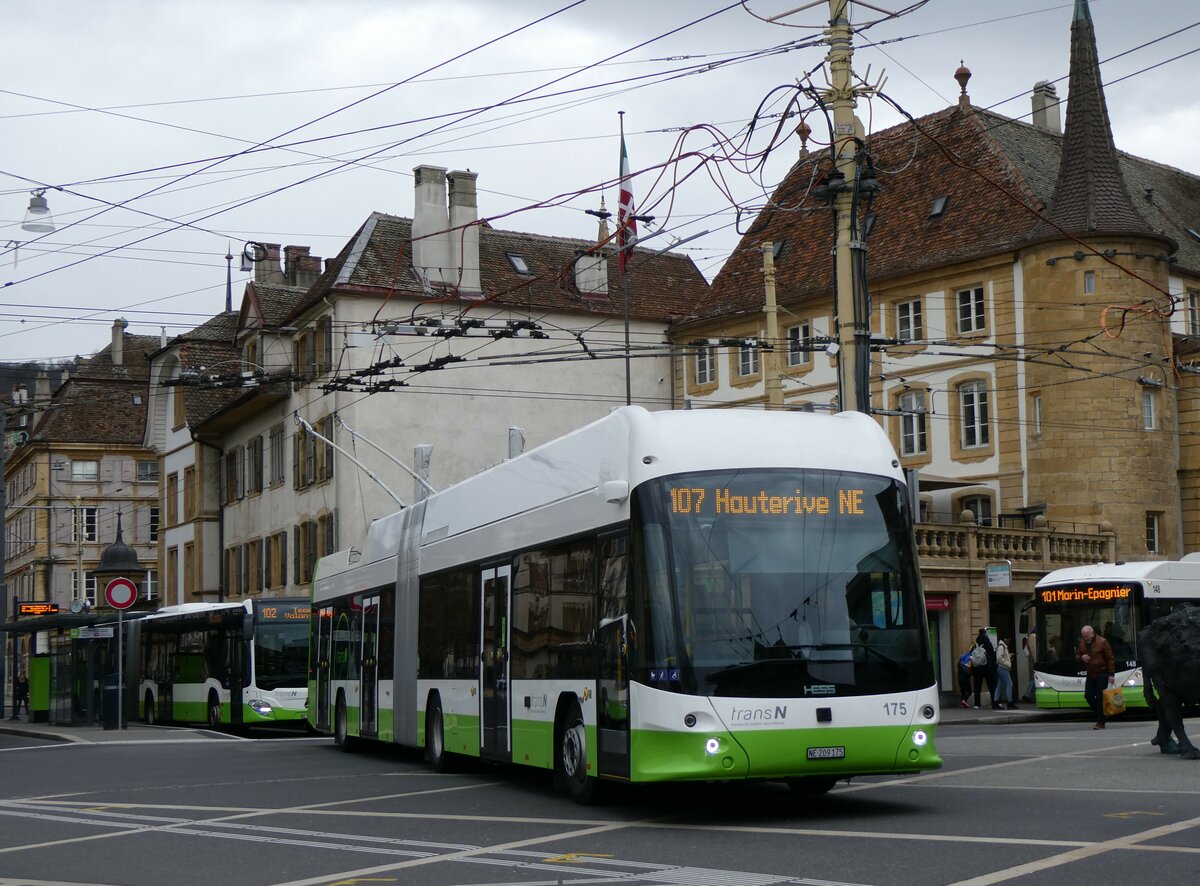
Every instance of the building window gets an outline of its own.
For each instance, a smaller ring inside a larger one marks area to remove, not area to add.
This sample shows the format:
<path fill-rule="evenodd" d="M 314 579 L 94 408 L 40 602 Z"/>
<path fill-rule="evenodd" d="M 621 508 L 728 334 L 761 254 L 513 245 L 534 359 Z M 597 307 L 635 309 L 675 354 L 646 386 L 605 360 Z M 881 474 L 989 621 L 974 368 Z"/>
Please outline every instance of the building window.
<path fill-rule="evenodd" d="M 525 257 L 519 254 L 513 253 L 506 253 L 506 257 L 513 268 L 518 274 L 532 276 L 532 272 Z"/>
<path fill-rule="evenodd" d="M 273 535 L 268 540 L 266 573 L 266 583 L 269 588 L 284 587 L 287 583 L 287 549 L 288 533 L 284 531 Z"/>
<path fill-rule="evenodd" d="M 242 446 L 237 446 L 226 454 L 225 463 L 225 493 L 227 503 L 239 500 L 244 496 L 244 458 Z"/>
<path fill-rule="evenodd" d="M 316 370 L 320 373 L 327 373 L 331 371 L 333 364 L 333 334 L 331 318 L 325 315 L 317 321 L 315 329 L 315 350 Z"/>
<path fill-rule="evenodd" d="M 74 481 L 99 481 L 99 461 L 95 460 L 74 460 L 71 464 L 71 479 Z"/>
<path fill-rule="evenodd" d="M 792 367 L 807 365 L 811 362 L 811 326 L 809 322 L 801 322 L 786 329 L 787 349 L 787 366 Z"/>
<path fill-rule="evenodd" d="M 959 334 L 967 334 L 983 332 L 986 328 L 986 314 L 983 287 L 976 287 L 957 291 L 957 326 Z"/>
<path fill-rule="evenodd" d="M 1083 288 L 1084 294 L 1094 294 L 1096 290 L 1096 275 L 1095 271 L 1084 271 Z"/>
<path fill-rule="evenodd" d="M 175 526 L 178 522 L 178 476 L 176 473 L 168 474 L 165 492 L 167 520 L 167 526 Z"/>
<path fill-rule="evenodd" d="M 172 391 L 173 430 L 179 430 L 186 422 L 184 392 L 181 387 L 175 386 Z"/>
<path fill-rule="evenodd" d="M 190 597 L 193 592 L 196 579 L 195 564 L 195 542 L 186 542 L 184 546 L 183 563 L 183 580 L 182 584 L 185 597 Z"/>
<path fill-rule="evenodd" d="M 314 439 L 316 443 L 316 479 L 322 481 L 332 479 L 334 472 L 334 459 L 335 451 L 331 443 L 334 435 L 334 428 L 333 415 L 330 414 L 317 421 L 315 429 L 322 439 Z"/>
<path fill-rule="evenodd" d="M 71 543 L 92 542 L 97 542 L 97 521 L 98 507 L 81 507 L 72 509 L 73 513 Z"/>
<path fill-rule="evenodd" d="M 166 590 L 168 598 L 168 604 L 173 604 L 181 602 L 179 595 L 179 547 L 173 547 L 167 550 L 167 571 Z"/>
<path fill-rule="evenodd" d="M 1187 304 L 1187 334 L 1191 336 L 1200 336 L 1200 291 L 1194 290 L 1189 290 Z"/>
<path fill-rule="evenodd" d="M 284 427 L 282 423 L 272 427 L 269 432 L 270 465 L 269 476 L 269 483 L 273 486 L 284 483 L 286 475 L 286 470 L 284 458 Z"/>
<path fill-rule="evenodd" d="M 753 344 L 746 344 L 739 347 L 738 358 L 738 372 L 739 376 L 745 377 L 757 375 L 759 371 L 759 355 L 757 346 Z"/>
<path fill-rule="evenodd" d="M 1146 512 L 1145 521 L 1146 545 L 1147 553 L 1161 553 L 1161 513 L 1157 512 Z"/>
<path fill-rule="evenodd" d="M 702 347 L 696 352 L 695 361 L 695 381 L 697 385 L 704 385 L 716 383 L 715 349 L 708 347 Z"/>
<path fill-rule="evenodd" d="M 1033 394 L 1031 397 L 1031 426 L 1033 435 L 1040 435 L 1042 432 L 1042 399 L 1040 394 Z"/>
<path fill-rule="evenodd" d="M 971 381 L 963 384 L 958 388 L 961 423 L 961 448 L 968 449 L 987 447 L 990 443 L 988 395 L 985 381 Z"/>
<path fill-rule="evenodd" d="M 158 596 L 158 571 L 151 569 L 147 571 L 143 586 L 145 600 L 155 600 Z"/>
<path fill-rule="evenodd" d="M 183 512 L 184 520 L 189 521 L 194 520 L 198 516 L 197 509 L 198 490 L 197 485 L 197 474 L 195 466 L 187 466 L 184 471 L 183 482 Z"/>
<path fill-rule="evenodd" d="M 79 583 L 79 573 L 73 569 L 71 573 L 72 583 L 72 597 L 76 599 L 87 599 L 92 606 L 96 606 L 96 578 L 95 573 L 89 571 L 85 571 L 85 577 L 84 586 L 81 593 Z"/>
<path fill-rule="evenodd" d="M 919 299 L 911 301 L 898 303 L 896 307 L 896 318 L 897 340 L 902 341 L 915 341 L 924 338 L 922 311 L 922 304 Z"/>
<path fill-rule="evenodd" d="M 907 391 L 899 398 L 900 424 L 900 448 L 902 457 L 927 454 L 927 414 L 924 391 Z"/>
<path fill-rule="evenodd" d="M 157 460 L 139 460 L 137 463 L 137 482 L 157 482 L 159 479 L 159 465 Z"/>
<path fill-rule="evenodd" d="M 149 541 L 153 543 L 158 541 L 160 521 L 160 508 L 156 506 L 151 506 L 148 510 L 148 519 Z"/>
<path fill-rule="evenodd" d="M 974 515 L 977 524 L 981 526 L 992 526 L 992 501 L 990 496 L 982 495 L 977 495 L 964 498 L 961 502 L 960 510 L 970 510 Z"/>
<path fill-rule="evenodd" d="M 1153 430 L 1157 429 L 1157 394 L 1156 390 L 1149 388 L 1142 389 L 1142 419 L 1143 429 L 1148 430 Z"/>
<path fill-rule="evenodd" d="M 248 441 L 246 449 L 246 483 L 247 491 L 251 494 L 261 493 L 263 489 L 263 437 L 259 435 Z"/>

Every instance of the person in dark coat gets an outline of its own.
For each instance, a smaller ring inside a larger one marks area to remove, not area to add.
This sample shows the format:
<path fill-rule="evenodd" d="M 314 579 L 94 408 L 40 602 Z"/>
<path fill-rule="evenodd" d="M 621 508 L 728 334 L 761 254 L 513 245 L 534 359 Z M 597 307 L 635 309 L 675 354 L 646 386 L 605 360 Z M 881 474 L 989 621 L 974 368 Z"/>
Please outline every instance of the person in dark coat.
<path fill-rule="evenodd" d="M 973 670 L 974 698 L 974 708 L 979 709 L 982 685 L 986 682 L 991 700 L 993 709 L 998 710 L 1002 709 L 996 698 L 997 664 L 997 656 L 995 648 L 983 627 L 980 628 L 976 640 L 976 646 L 982 648 L 986 655 L 986 663 L 981 667 L 977 665 Z"/>
<path fill-rule="evenodd" d="M 26 716 L 29 716 L 29 685 L 27 675 L 22 671 L 18 673 L 14 688 L 13 718 L 18 717 L 23 704 Z"/>
<path fill-rule="evenodd" d="M 1085 625 L 1081 630 L 1081 638 L 1076 651 L 1076 660 L 1086 670 L 1085 687 L 1085 698 L 1097 719 L 1092 729 L 1105 729 L 1106 718 L 1103 708 L 1103 691 L 1115 683 L 1115 662 L 1111 646 L 1105 638 L 1095 633 L 1093 626 Z"/>

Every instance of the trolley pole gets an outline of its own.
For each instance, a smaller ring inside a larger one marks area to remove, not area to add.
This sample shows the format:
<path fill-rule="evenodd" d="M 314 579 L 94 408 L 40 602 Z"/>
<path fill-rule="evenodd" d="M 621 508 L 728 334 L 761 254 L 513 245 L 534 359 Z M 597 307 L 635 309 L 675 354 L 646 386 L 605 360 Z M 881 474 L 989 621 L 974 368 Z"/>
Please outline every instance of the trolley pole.
<path fill-rule="evenodd" d="M 850 20 L 850 0 L 829 0 L 830 17 L 828 62 L 830 75 L 829 104 L 832 111 L 834 130 L 832 148 L 835 167 L 842 177 L 832 199 L 837 221 L 837 235 L 835 247 L 835 307 L 837 319 L 838 402 L 840 410 L 870 411 L 869 369 L 869 318 L 856 294 L 855 275 L 856 265 L 855 250 L 864 249 L 863 244 L 852 240 L 854 192 L 857 170 L 857 141 L 863 135 L 862 124 L 855 115 L 856 97 L 852 66 L 852 30 Z"/>

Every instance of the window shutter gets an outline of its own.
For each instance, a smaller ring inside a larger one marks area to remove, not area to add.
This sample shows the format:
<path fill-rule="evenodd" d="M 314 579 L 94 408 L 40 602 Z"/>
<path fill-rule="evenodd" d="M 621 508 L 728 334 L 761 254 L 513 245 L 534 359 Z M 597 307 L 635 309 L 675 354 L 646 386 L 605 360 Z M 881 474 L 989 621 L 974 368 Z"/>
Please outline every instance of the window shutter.
<path fill-rule="evenodd" d="M 299 525 L 293 526 L 293 575 L 297 584 L 303 582 L 301 567 L 301 529 Z"/>
<path fill-rule="evenodd" d="M 286 586 L 288 582 L 288 554 L 287 549 L 288 535 L 286 530 L 278 534 L 279 546 L 279 574 L 278 578 L 280 586 Z"/>
<path fill-rule="evenodd" d="M 257 562 L 257 576 L 256 589 L 261 592 L 265 587 L 265 576 L 264 572 L 265 560 L 265 540 L 256 544 Z"/>
<path fill-rule="evenodd" d="M 327 442 L 324 446 L 324 479 L 332 479 L 334 475 L 334 469 L 335 451 L 332 445 Z M 325 436 L 331 440 L 333 437 L 333 424 L 331 416 L 326 422 Z"/>
<path fill-rule="evenodd" d="M 296 432 L 293 436 L 293 489 L 301 489 L 300 476 L 301 445 L 303 430 L 298 428 Z"/>

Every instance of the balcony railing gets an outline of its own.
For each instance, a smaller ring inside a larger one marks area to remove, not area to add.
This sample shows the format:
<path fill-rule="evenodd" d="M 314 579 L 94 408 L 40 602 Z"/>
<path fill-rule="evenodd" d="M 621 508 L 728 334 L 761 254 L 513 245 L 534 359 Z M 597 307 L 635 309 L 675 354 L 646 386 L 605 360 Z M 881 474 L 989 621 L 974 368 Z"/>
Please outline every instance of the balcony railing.
<path fill-rule="evenodd" d="M 1008 559 L 1016 567 L 1047 570 L 1068 566 L 1114 561 L 1116 552 L 1116 535 L 1111 532 L 1065 532 L 1051 528 L 1011 529 L 965 524 L 918 523 L 915 528 L 918 553 L 922 565 L 960 566 Z"/>

